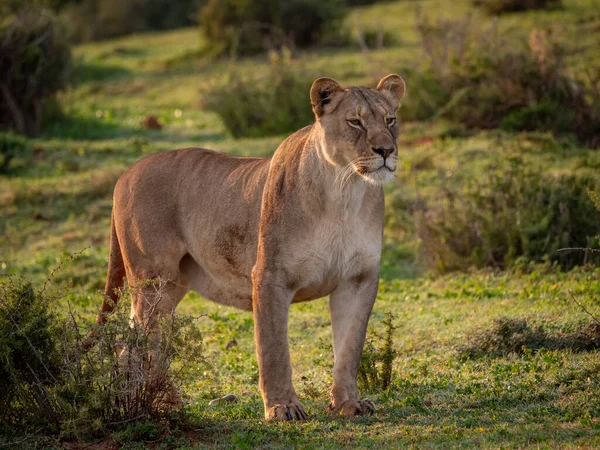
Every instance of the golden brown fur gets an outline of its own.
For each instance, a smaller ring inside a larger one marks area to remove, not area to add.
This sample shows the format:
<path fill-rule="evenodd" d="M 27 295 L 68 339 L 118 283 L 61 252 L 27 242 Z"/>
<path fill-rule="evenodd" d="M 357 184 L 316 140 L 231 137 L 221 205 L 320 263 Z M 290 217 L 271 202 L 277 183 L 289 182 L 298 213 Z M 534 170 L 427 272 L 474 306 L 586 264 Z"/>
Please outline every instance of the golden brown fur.
<path fill-rule="evenodd" d="M 131 286 L 143 285 L 142 280 L 158 278 L 169 280 L 158 301 L 151 285 L 140 288 L 132 301 L 132 317 L 145 322 L 150 309 L 163 313 L 171 312 L 190 288 L 213 301 L 253 312 L 261 391 L 267 419 L 304 419 L 306 415 L 292 386 L 287 333 L 289 304 L 329 296 L 334 340 L 334 366 L 331 410 L 347 415 L 373 412 L 374 404 L 358 397 L 356 378 L 368 320 L 377 291 L 384 207 L 381 184 L 390 179 L 396 167 L 398 126 L 394 114 L 404 93 L 404 81 L 395 74 L 380 81 L 377 90 L 359 87 L 343 88 L 331 78 L 316 79 L 309 95 L 317 121 L 286 138 L 271 159 L 235 157 L 204 149 L 186 149 L 160 153 L 143 158 L 122 175 L 115 186 L 109 269 L 101 312 L 109 312 L 125 277 Z"/>

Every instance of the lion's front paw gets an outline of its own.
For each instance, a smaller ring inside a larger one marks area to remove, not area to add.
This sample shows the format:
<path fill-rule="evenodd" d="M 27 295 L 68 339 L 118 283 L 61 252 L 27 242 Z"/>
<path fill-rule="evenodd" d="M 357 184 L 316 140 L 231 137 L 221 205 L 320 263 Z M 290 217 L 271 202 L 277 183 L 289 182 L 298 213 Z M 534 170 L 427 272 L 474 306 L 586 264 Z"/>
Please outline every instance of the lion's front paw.
<path fill-rule="evenodd" d="M 339 413 L 344 416 L 355 416 L 368 414 L 372 414 L 376 409 L 375 404 L 369 399 L 363 399 L 358 401 L 352 400 L 348 400 L 338 406 L 330 405 L 330 410 L 335 414 Z"/>
<path fill-rule="evenodd" d="M 302 405 L 298 402 L 293 402 L 287 405 L 279 404 L 275 405 L 266 409 L 265 416 L 267 420 L 307 420 L 307 415 Z"/>

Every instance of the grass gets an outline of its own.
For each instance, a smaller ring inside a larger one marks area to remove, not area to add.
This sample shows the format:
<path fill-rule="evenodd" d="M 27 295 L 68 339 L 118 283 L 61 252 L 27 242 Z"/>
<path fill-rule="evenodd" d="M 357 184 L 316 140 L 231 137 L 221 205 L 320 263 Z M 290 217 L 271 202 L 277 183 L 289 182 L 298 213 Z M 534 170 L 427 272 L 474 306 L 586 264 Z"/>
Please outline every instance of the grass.
<path fill-rule="evenodd" d="M 445 175 L 458 184 L 465 176 L 485 178 L 485 166 L 507 148 L 519 147 L 524 164 L 552 173 L 584 173 L 594 177 L 600 164 L 600 155 L 566 140 L 558 141 L 547 135 L 493 131 L 468 135 L 439 120 L 429 123 L 405 123 L 399 144 L 401 165 L 399 180 L 387 187 L 386 232 L 379 296 L 370 325 L 378 331 L 387 312 L 393 313 L 399 326 L 394 335 L 394 379 L 389 390 L 367 393 L 379 406 L 375 416 L 352 419 L 330 418 L 326 413 L 331 377 L 331 330 L 326 300 L 293 306 L 290 318 L 290 341 L 295 385 L 312 419 L 304 423 L 272 424 L 263 423 L 251 315 L 204 301 L 190 293 L 179 306 L 182 313 L 205 316 L 200 320 L 210 369 L 187 389 L 193 429 L 174 448 L 188 442 L 198 447 L 273 448 L 287 447 L 364 448 L 374 447 L 569 448 L 600 446 L 600 358 L 598 352 L 543 349 L 468 359 L 458 349 L 475 331 L 490 329 L 499 317 L 526 319 L 532 329 L 541 326 L 551 334 L 569 333 L 591 319 L 571 301 L 570 292 L 594 311 L 600 286 L 600 270 L 589 267 L 566 272 L 547 265 L 527 265 L 505 272 L 482 270 L 434 277 L 425 273 L 417 255 L 419 244 L 408 207 L 398 207 L 434 195 Z M 79 83 L 61 97 L 65 116 L 31 143 L 30 155 L 13 161 L 13 175 L 0 177 L 0 273 L 20 274 L 40 285 L 68 255 L 76 254 L 53 275 L 55 289 L 67 289 L 69 302 L 91 316 L 98 308 L 106 271 L 112 188 L 117 178 L 129 165 L 146 154 L 178 147 L 199 146 L 241 155 L 270 156 L 284 137 L 233 140 L 214 114 L 198 108 L 203 92 L 222 82 L 229 60 L 207 61 L 196 57 L 202 44 L 196 29 L 151 33 L 76 47 Z M 452 1 L 386 2 L 352 11 L 348 24 L 380 25 L 397 37 L 396 45 L 366 55 L 354 49 L 315 49 L 296 56 L 311 71 L 348 83 L 372 83 L 382 75 L 418 65 L 419 54 L 413 16 L 418 5 L 430 17 L 457 17 L 471 10 L 469 0 Z M 600 59 L 600 52 L 590 44 L 597 40 L 600 23 L 599 0 L 565 0 L 563 9 L 502 16 L 498 21 L 499 29 L 522 28 L 525 37 L 532 27 L 552 26 L 553 32 L 586 48 L 585 54 L 572 57 L 573 70 Z M 238 60 L 238 68 L 260 74 L 267 70 L 266 57 Z M 161 131 L 141 129 L 142 118 L 152 113 L 165 125 Z M 208 407 L 209 401 L 231 392 L 241 401 Z M 225 349 L 233 339 L 238 346 Z M 482 14 L 477 20 L 493 21 Z"/>

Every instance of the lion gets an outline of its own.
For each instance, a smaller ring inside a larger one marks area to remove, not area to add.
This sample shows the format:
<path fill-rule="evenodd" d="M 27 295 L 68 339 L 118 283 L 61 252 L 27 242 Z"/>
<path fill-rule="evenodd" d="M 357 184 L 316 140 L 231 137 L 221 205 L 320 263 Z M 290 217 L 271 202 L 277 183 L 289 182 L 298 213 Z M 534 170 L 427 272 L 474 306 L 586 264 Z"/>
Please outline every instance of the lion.
<path fill-rule="evenodd" d="M 376 409 L 372 401 L 358 397 L 357 374 L 368 322 L 377 293 L 384 221 L 384 199 L 382 185 L 392 179 L 398 160 L 397 141 L 399 129 L 396 113 L 405 92 L 405 81 L 393 73 L 381 79 L 376 89 L 355 86 L 343 87 L 332 78 L 320 78 L 313 82 L 309 95 L 316 121 L 285 138 L 271 158 L 238 157 L 196 147 L 157 153 L 140 159 L 119 178 L 114 189 L 108 274 L 98 322 L 103 322 L 118 300 L 126 278 L 128 286 L 137 286 L 132 295 L 132 319 L 150 325 L 151 312 L 171 314 L 190 288 L 208 300 L 253 312 L 260 388 L 267 420 L 302 420 L 308 417 L 293 387 L 287 331 L 290 304 L 329 296 L 334 348 L 333 383 L 329 410 L 344 415 L 370 414 Z M 153 288 L 143 280 L 164 279 L 161 301 L 156 303 Z"/>

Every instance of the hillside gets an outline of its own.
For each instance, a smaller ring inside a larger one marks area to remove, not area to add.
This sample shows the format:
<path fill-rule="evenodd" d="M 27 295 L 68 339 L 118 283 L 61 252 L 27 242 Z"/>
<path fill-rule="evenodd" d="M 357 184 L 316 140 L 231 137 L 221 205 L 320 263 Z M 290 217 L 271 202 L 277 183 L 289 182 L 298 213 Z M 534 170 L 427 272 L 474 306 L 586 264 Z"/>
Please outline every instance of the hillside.
<path fill-rule="evenodd" d="M 424 248 L 425 229 L 414 211 L 441 211 L 447 195 L 462 195 L 469 189 L 491 194 L 510 172 L 515 179 L 541 173 L 549 179 L 572 177 L 599 188 L 600 152 L 573 140 L 538 132 L 464 131 L 440 117 L 426 122 L 402 120 L 410 105 L 411 86 L 409 82 L 406 103 L 398 112 L 402 123 L 398 179 L 386 187 L 386 231 L 379 296 L 370 325 L 379 334 L 383 333 L 382 321 L 390 311 L 395 317 L 394 348 L 398 351 L 391 388 L 369 393 L 379 407 L 375 415 L 352 420 L 332 419 L 326 415 L 332 361 L 330 321 L 326 300 L 293 306 L 289 324 L 294 382 L 312 419 L 302 423 L 269 424 L 263 423 L 251 314 L 215 305 L 191 293 L 181 303 L 180 312 L 200 317 L 208 365 L 204 376 L 186 388 L 195 431 L 181 442 L 205 447 L 268 448 L 468 447 L 473 448 L 594 448 L 600 446 L 600 352 L 572 344 L 594 322 L 573 299 L 595 312 L 600 301 L 600 269 L 592 264 L 568 270 L 558 256 L 555 263 L 521 261 L 507 267 L 499 263 L 492 267 L 468 268 L 455 259 L 433 264 Z M 203 147 L 238 155 L 270 156 L 285 136 L 233 139 L 217 115 L 201 108 L 204 94 L 226 83 L 231 60 L 201 58 L 202 39 L 196 28 L 149 33 L 75 47 L 77 84 L 60 97 L 64 115 L 32 142 L 31 159 L 17 160 L 14 176 L 0 176 L 0 273 L 21 276 L 41 285 L 50 276 L 56 294 L 91 318 L 100 304 L 105 281 L 113 185 L 121 173 L 143 155 L 174 148 Z M 395 41 L 382 49 L 363 52 L 358 46 L 316 49 L 295 54 L 292 63 L 300 72 L 336 78 L 344 84 L 374 84 L 381 75 L 410 72 L 421 64 L 422 55 L 415 26 L 418 5 L 428 18 L 461 18 L 469 12 L 486 27 L 495 20 L 473 9 L 468 0 L 440 1 L 390 1 L 354 9 L 346 20 L 349 27 L 364 30 L 382 27 Z M 561 41 L 576 43 L 583 49 L 567 61 L 573 72 L 600 63 L 600 0 L 564 0 L 564 8 L 500 16 L 496 25 L 501 33 L 516 29 L 526 40 L 532 28 L 550 28 Z M 237 59 L 235 69 L 258 76 L 269 69 L 267 56 Z M 500 318 L 527 320 L 528 329 L 502 334 L 493 325 Z M 230 392 L 240 397 L 240 402 L 208 408 L 208 402 Z M 151 114 L 163 124 L 162 130 L 147 130 L 140 125 Z M 502 338 L 517 346 L 512 353 L 494 348 Z M 546 341 L 527 340 L 540 329 Z M 579 263 L 584 254 L 569 255 Z M 235 339 L 237 347 L 226 348 Z"/>

